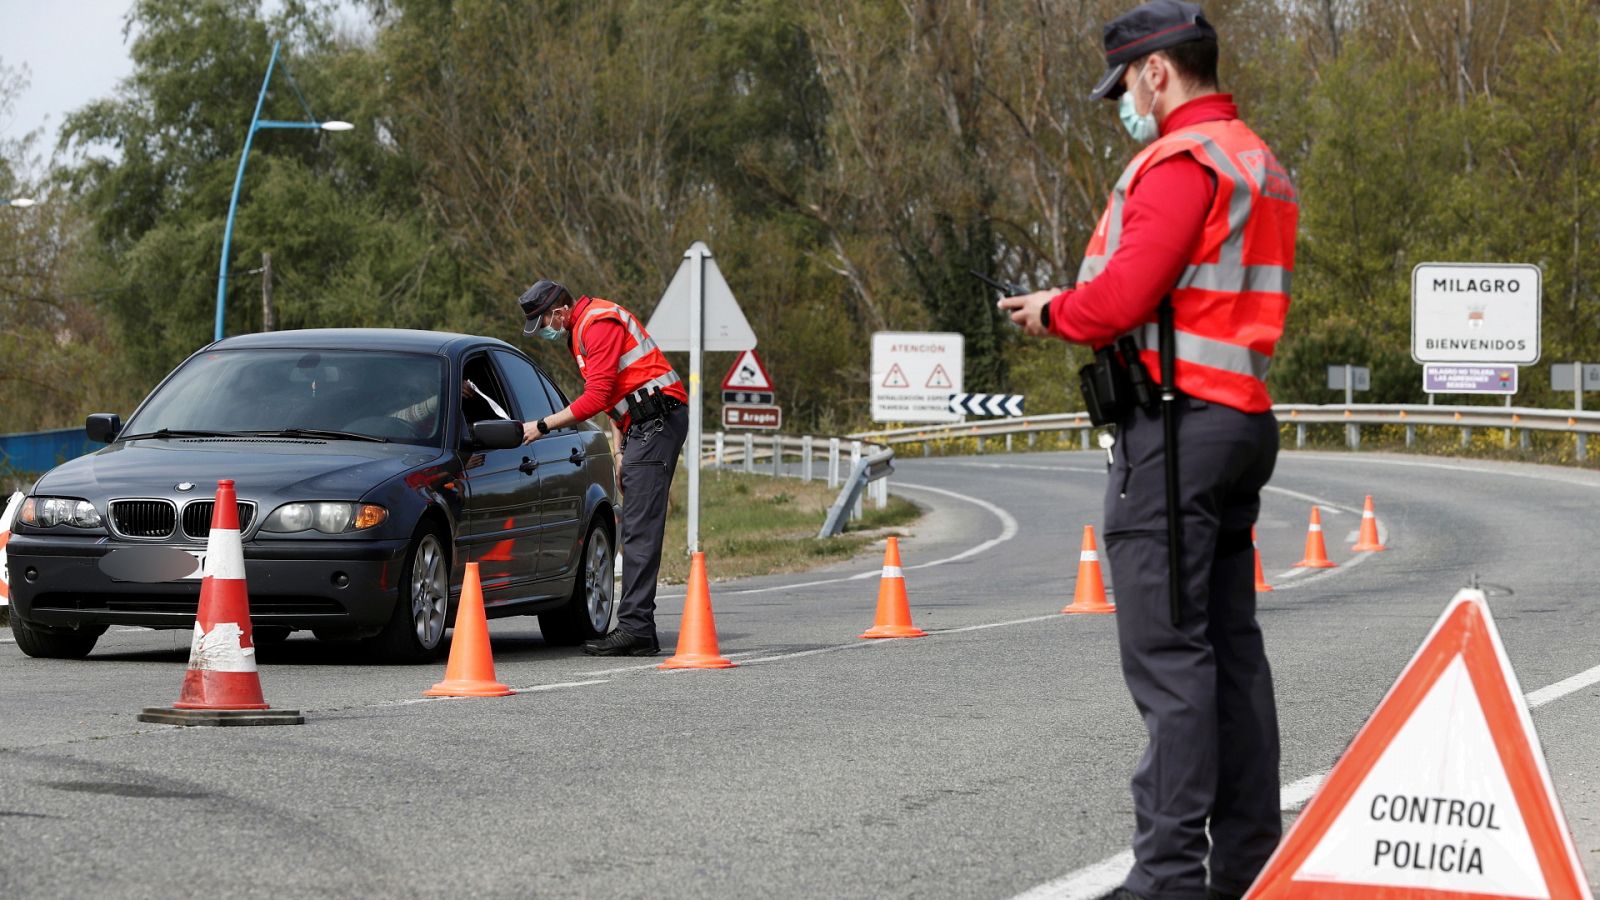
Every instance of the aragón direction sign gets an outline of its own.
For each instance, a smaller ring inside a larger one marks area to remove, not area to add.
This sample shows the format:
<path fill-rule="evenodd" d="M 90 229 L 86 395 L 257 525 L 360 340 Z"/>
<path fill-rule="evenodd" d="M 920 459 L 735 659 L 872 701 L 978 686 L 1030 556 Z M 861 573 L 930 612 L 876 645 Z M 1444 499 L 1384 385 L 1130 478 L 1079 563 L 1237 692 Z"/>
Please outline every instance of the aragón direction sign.
<path fill-rule="evenodd" d="M 1412 356 L 1417 363 L 1475 363 L 1531 365 L 1540 358 L 1541 273 L 1537 266 L 1520 264 L 1424 263 L 1415 266 L 1412 277 Z"/>

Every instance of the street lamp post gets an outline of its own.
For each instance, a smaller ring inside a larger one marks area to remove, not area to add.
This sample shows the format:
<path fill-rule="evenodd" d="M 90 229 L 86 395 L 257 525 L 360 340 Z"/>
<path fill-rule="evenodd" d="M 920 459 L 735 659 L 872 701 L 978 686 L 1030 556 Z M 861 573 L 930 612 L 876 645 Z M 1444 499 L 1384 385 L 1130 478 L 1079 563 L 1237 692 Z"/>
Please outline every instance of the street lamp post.
<path fill-rule="evenodd" d="M 331 132 L 346 131 L 354 128 L 351 123 L 338 121 L 293 121 L 261 120 L 260 114 L 280 50 L 281 42 L 275 42 L 244 145 L 232 193 L 224 234 L 219 272 L 216 306 L 214 340 L 220 341 L 223 336 L 225 299 L 232 233 L 243 179 L 253 139 L 259 129 L 318 129 Z"/>

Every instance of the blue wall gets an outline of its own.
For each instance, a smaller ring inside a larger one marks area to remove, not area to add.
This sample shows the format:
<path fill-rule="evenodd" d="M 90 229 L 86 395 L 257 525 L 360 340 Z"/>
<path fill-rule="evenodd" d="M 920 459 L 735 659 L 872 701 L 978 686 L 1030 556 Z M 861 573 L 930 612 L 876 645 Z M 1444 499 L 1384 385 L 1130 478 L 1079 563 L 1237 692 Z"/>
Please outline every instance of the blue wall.
<path fill-rule="evenodd" d="M 41 474 L 67 460 L 92 452 L 106 445 L 89 440 L 83 427 L 36 432 L 0 435 L 0 466 L 23 472 Z"/>

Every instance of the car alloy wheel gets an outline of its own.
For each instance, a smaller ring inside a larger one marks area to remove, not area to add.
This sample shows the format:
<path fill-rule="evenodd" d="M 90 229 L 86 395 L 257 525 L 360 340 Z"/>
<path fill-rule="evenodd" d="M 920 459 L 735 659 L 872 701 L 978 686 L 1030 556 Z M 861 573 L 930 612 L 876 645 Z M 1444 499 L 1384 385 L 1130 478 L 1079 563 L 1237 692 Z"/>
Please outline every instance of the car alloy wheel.
<path fill-rule="evenodd" d="M 602 527 L 592 530 L 588 543 L 585 564 L 585 603 L 591 626 L 598 635 L 606 633 L 613 612 L 615 592 L 614 571 L 614 558 L 606 532 Z"/>
<path fill-rule="evenodd" d="M 425 649 L 432 649 L 439 644 L 446 626 L 449 597 L 448 570 L 445 556 L 438 538 L 433 533 L 426 533 L 420 539 L 413 556 L 410 597 L 412 618 L 418 644 Z"/>

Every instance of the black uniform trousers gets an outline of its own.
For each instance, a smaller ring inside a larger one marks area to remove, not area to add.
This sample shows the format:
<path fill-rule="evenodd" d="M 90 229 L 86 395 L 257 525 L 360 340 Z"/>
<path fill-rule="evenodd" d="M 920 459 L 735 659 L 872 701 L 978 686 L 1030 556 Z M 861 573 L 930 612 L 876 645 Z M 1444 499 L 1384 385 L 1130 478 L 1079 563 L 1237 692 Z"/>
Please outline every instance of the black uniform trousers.
<path fill-rule="evenodd" d="M 623 591 L 618 608 L 618 627 L 632 636 L 655 639 L 655 601 L 671 483 L 688 430 L 688 409 L 679 405 L 660 418 L 631 422 L 623 440 L 621 483 L 622 495 L 621 536 Z"/>
<path fill-rule="evenodd" d="M 1164 438 L 1161 414 L 1136 411 L 1120 422 L 1105 504 L 1105 542 L 1112 575 L 1123 676 L 1148 732 L 1148 744 L 1131 780 L 1136 823 L 1133 844 L 1135 863 L 1124 885 L 1143 898 L 1206 898 L 1208 850 L 1211 888 L 1242 895 L 1264 865 L 1281 837 L 1278 728 L 1271 675 L 1256 614 L 1251 528 L 1258 518 L 1261 490 L 1272 474 L 1278 449 L 1277 422 L 1271 413 L 1249 414 L 1221 405 L 1181 397 L 1176 401 L 1182 541 L 1181 625 L 1174 629 L 1170 614 Z"/>

